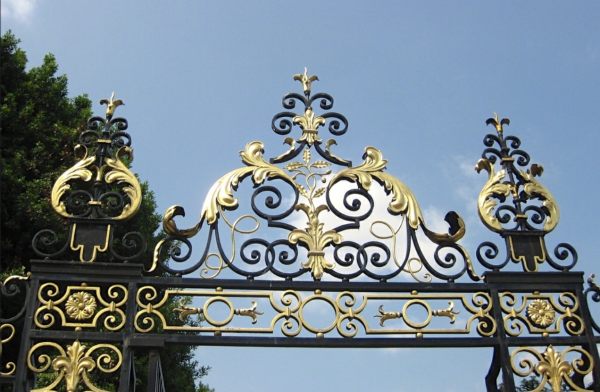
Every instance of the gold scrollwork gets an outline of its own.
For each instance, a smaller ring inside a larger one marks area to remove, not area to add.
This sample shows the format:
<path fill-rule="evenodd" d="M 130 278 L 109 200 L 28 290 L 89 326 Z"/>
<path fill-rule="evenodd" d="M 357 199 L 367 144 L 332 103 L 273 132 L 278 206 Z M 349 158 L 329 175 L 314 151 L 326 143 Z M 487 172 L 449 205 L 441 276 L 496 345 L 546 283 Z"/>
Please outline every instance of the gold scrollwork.
<path fill-rule="evenodd" d="M 503 200 L 508 196 L 518 194 L 517 185 L 504 181 L 506 174 L 506 170 L 502 169 L 496 172 L 493 163 L 483 157 L 476 164 L 475 169 L 478 173 L 484 170 L 488 173 L 488 178 L 481 191 L 478 197 L 478 212 L 482 221 L 489 229 L 500 233 L 503 229 L 501 222 L 497 219 L 494 212 L 498 203 L 498 199 Z M 523 191 L 528 199 L 541 199 L 543 206 L 547 212 L 545 218 L 543 229 L 546 233 L 552 231 L 558 223 L 560 215 L 558 206 L 554 198 L 548 189 L 543 186 L 535 177 L 540 175 L 544 171 L 540 165 L 534 164 L 526 171 L 519 170 L 519 174 L 523 180 Z"/>
<path fill-rule="evenodd" d="M 513 185 L 503 182 L 507 171 L 503 169 L 495 173 L 494 165 L 488 159 L 480 159 L 476 164 L 475 168 L 478 173 L 484 170 L 488 172 L 488 179 L 481 191 L 478 197 L 478 213 L 483 223 L 490 229 L 498 232 L 502 230 L 502 226 L 498 219 L 494 216 L 494 210 L 498 203 L 495 197 L 505 198 L 511 193 Z"/>
<path fill-rule="evenodd" d="M 401 181 L 397 178 L 383 171 L 387 164 L 387 160 L 383 159 L 381 151 L 373 147 L 366 147 L 364 155 L 364 162 L 358 166 L 341 170 L 331 179 L 329 186 L 330 188 L 338 181 L 345 179 L 358 182 L 367 192 L 370 188 L 374 178 L 383 185 L 387 193 L 392 193 L 393 197 L 387 209 L 394 215 L 402 214 L 406 214 L 408 223 L 413 229 L 417 229 L 420 223 L 424 221 L 420 207 L 412 191 Z"/>
<path fill-rule="evenodd" d="M 510 292 L 502 292 L 500 296 L 500 304 L 503 314 L 505 332 L 511 336 L 520 336 L 526 327 L 529 333 L 545 335 L 559 334 L 563 327 L 568 334 L 576 336 L 584 333 L 584 322 L 578 313 L 580 305 L 576 295 L 570 292 L 557 293 L 556 297 L 551 294 L 543 294 L 537 293 L 520 295 Z"/>
<path fill-rule="evenodd" d="M 3 344 L 9 343 L 14 337 L 16 332 L 14 325 L 10 324 L 0 324 L 0 359 L 2 358 Z M 15 374 L 16 370 L 16 364 L 11 361 L 4 364 L 4 369 L 0 368 L 0 376 L 10 376 Z"/>
<path fill-rule="evenodd" d="M 206 197 L 203 205 L 200 220 L 194 227 L 187 229 L 179 229 L 173 219 L 177 216 L 183 216 L 185 213 L 183 208 L 179 206 L 173 206 L 168 209 L 163 219 L 163 227 L 166 233 L 172 235 L 187 238 L 189 238 L 197 234 L 204 220 L 209 224 L 214 224 L 220 215 L 219 212 L 220 208 L 227 209 L 235 209 L 238 205 L 238 201 L 233 195 L 239 184 L 246 177 L 252 174 L 252 179 L 255 185 L 261 184 L 268 178 L 280 178 L 292 184 L 293 182 L 290 176 L 282 169 L 265 161 L 263 157 L 264 149 L 263 142 L 255 141 L 246 145 L 244 150 L 240 153 L 243 163 L 247 166 L 233 170 L 221 177 L 218 181 L 213 184 Z M 157 261 L 156 256 L 151 270 L 155 269 Z"/>
<path fill-rule="evenodd" d="M 72 392 L 78 390 L 78 386 L 82 385 L 95 392 L 102 392 L 106 391 L 93 384 L 89 377 L 90 373 L 97 369 L 103 373 L 110 374 L 118 370 L 122 364 L 122 353 L 116 346 L 109 344 L 96 344 L 88 349 L 77 340 L 65 349 L 56 342 L 44 342 L 38 343 L 31 347 L 27 356 L 28 369 L 37 374 L 47 372 L 50 368 L 58 373 L 55 379 L 49 384 L 40 388 L 33 389 L 32 392 L 51 392 L 64 381 L 65 386 L 67 391 Z M 59 353 L 52 358 L 45 351 L 54 350 Z M 36 355 L 37 350 L 42 352 Z"/>
<path fill-rule="evenodd" d="M 583 388 L 573 382 L 572 375 L 577 374 L 582 378 L 591 372 L 594 366 L 594 361 L 592 356 L 587 351 L 580 347 L 569 347 L 565 350 L 561 352 L 557 350 L 550 344 L 543 353 L 534 348 L 528 347 L 518 348 L 511 353 L 511 366 L 514 373 L 521 377 L 526 377 L 534 373 L 541 377 L 540 384 L 536 391 L 541 390 L 548 384 L 554 392 L 561 392 L 563 384 L 565 384 L 574 391 L 588 391 L 588 389 Z"/>
<path fill-rule="evenodd" d="M 136 300 L 138 307 L 134 322 L 137 332 L 148 333 L 156 330 L 210 332 L 217 334 L 228 333 L 257 333 L 274 334 L 279 323 L 281 333 L 288 337 L 298 336 L 304 329 L 320 338 L 335 330 L 343 337 L 352 338 L 361 330 L 367 335 L 430 334 L 469 334 L 474 324 L 480 336 L 492 336 L 496 331 L 496 325 L 490 313 L 492 304 L 489 295 L 483 292 L 472 293 L 470 300 L 467 294 L 429 294 L 371 293 L 358 296 L 350 291 L 340 292 L 334 297 L 317 290 L 312 294 L 308 295 L 292 290 L 280 292 L 266 291 L 238 291 L 187 289 L 166 289 L 159 292 L 154 286 L 144 286 L 137 291 Z M 198 314 L 204 322 L 200 325 L 171 325 L 164 314 L 169 298 L 182 296 L 204 301 L 201 307 L 181 306 L 175 309 L 181 321 L 186 322 L 189 315 Z M 403 305 L 401 313 L 384 312 L 383 305 L 379 307 L 380 312 L 374 316 L 380 317 L 379 328 L 371 324 L 369 303 L 379 304 Z M 328 309 L 319 322 L 323 325 L 316 325 L 309 307 L 319 307 Z M 426 309 L 427 315 L 423 321 L 408 316 L 414 306 Z M 254 327 L 236 326 L 234 315 L 251 317 Z M 452 328 L 434 328 L 430 325 L 434 317 L 447 319 Z M 226 306 L 225 314 L 217 318 L 211 315 L 211 305 L 220 303 Z M 384 327 L 384 320 L 403 317 L 404 327 Z M 235 308 L 234 301 L 252 297 L 251 308 Z M 458 303 L 471 316 L 463 319 L 457 318 L 460 312 L 455 308 Z M 447 300 L 448 307 L 438 309 L 432 308 L 432 303 Z M 270 304 L 270 309 L 257 310 L 259 303 Z M 259 320 L 258 315 L 268 314 Z"/>
<path fill-rule="evenodd" d="M 88 156 L 87 148 L 83 146 L 77 146 L 76 149 L 84 151 L 84 156 L 74 165 L 61 174 L 54 184 L 51 193 L 51 203 L 55 211 L 60 215 L 67 218 L 74 217 L 67 210 L 64 199 L 66 193 L 71 190 L 71 182 L 77 180 L 85 182 L 90 182 L 94 175 L 92 171 L 96 170 L 99 175 L 104 174 L 104 180 L 107 184 L 118 183 L 126 184 L 122 189 L 124 193 L 128 196 L 129 200 L 124 206 L 120 214 L 112 219 L 117 220 L 126 220 L 136 213 L 141 205 L 142 194 L 141 187 L 137 178 L 121 160 L 126 156 L 131 156 L 132 152 L 131 148 L 126 146 L 122 147 L 116 152 L 114 157 L 108 157 L 104 158 L 104 164 L 100 167 L 95 166 L 97 159 L 95 155 Z"/>
<path fill-rule="evenodd" d="M 126 287 L 118 284 L 112 285 L 106 289 L 106 299 L 102 294 L 101 287 L 82 284 L 78 286 L 67 286 L 63 292 L 56 283 L 48 282 L 40 286 L 37 294 L 40 305 L 34 315 L 34 324 L 39 328 L 46 329 L 55 325 L 57 321 L 55 316 L 59 316 L 60 327 L 72 327 L 78 330 L 85 328 L 97 328 L 99 319 L 103 318 L 103 327 L 110 331 L 118 331 L 124 326 L 126 317 L 122 308 L 126 303 L 128 296 L 128 291 Z"/>

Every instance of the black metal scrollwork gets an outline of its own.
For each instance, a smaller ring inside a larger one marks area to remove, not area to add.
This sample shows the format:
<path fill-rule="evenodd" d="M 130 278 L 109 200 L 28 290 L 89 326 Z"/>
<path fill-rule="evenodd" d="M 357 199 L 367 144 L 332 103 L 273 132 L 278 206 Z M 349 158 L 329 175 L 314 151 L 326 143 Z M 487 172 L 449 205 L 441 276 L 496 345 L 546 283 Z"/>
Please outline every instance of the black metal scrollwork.
<path fill-rule="evenodd" d="M 165 215 L 164 225 L 168 235 L 156 248 L 153 270 L 159 267 L 168 273 L 183 275 L 198 271 L 204 277 L 215 277 L 225 270 L 252 279 L 270 274 L 289 280 L 310 275 L 317 280 L 327 277 L 346 281 L 361 277 L 382 281 L 386 281 L 405 273 L 418 280 L 435 278 L 452 281 L 467 273 L 474 280 L 478 280 L 466 251 L 456 243 L 464 233 L 464 224 L 455 212 L 446 217 L 451 228 L 447 234 L 433 233 L 424 225 L 421 211 L 411 191 L 399 180 L 384 172 L 386 163 L 378 150 L 369 147 L 365 153 L 364 163 L 354 168 L 349 161 L 334 155 L 331 149 L 336 143 L 335 139 L 323 141 L 317 129 L 324 127 L 334 136 L 341 136 L 348 131 L 348 121 L 345 116 L 333 111 L 334 98 L 326 93 L 311 94 L 310 83 L 317 79 L 306 74 L 294 76 L 303 83 L 304 93 L 288 93 L 283 97 L 282 105 L 285 110 L 273 116 L 271 127 L 276 134 L 284 136 L 288 150 L 267 162 L 262 156 L 263 148 L 260 142 L 249 143 L 241 154 L 245 166 L 228 173 L 215 183 L 204 204 L 200 222 L 190 229 L 179 230 L 173 219 L 184 214 L 181 207 L 171 207 Z M 236 219 L 228 218 L 228 212 L 237 209 L 238 202 L 234 195 L 240 183 L 250 177 L 255 187 L 250 198 L 251 215 L 242 215 Z M 390 203 L 387 208 L 391 218 L 400 222 L 399 228 L 375 220 L 376 202 Z M 203 228 L 208 231 L 199 259 L 191 260 L 191 238 Z M 375 199 L 370 191 L 372 186 L 381 186 L 385 195 L 385 201 Z M 375 236 L 372 226 L 380 223 L 390 232 Z M 253 221 L 251 229 L 241 229 L 242 220 Z M 360 230 L 367 231 L 359 241 L 352 237 Z M 432 244 L 425 249 L 420 243 L 428 240 Z M 300 137 L 291 137 L 293 131 L 300 131 Z M 333 172 L 333 165 L 341 166 L 341 171 Z M 261 231 L 263 227 L 280 230 Z M 293 111 L 302 106 L 303 111 Z"/>
<path fill-rule="evenodd" d="M 31 293 L 29 282 L 29 275 L 23 276 L 14 275 L 0 282 L 0 377 L 12 377 L 15 375 L 17 366 L 21 333 L 23 329 L 23 321 Z"/>
<path fill-rule="evenodd" d="M 136 176 L 129 170 L 128 165 L 132 159 L 131 136 L 127 133 L 128 123 L 126 119 L 112 116 L 116 107 L 124 103 L 120 100 L 114 100 L 114 96 L 109 100 L 102 100 L 101 104 L 107 104 L 106 118 L 94 116 L 88 120 L 87 129 L 81 133 L 75 151 L 78 161 L 57 179 L 52 190 L 51 199 L 54 210 L 69 223 L 68 233 L 66 237 L 49 229 L 40 230 L 32 240 L 32 246 L 37 255 L 47 259 L 71 252 L 78 255 L 80 261 L 92 262 L 100 257 L 105 261 L 128 261 L 139 259 L 146 249 L 145 241 L 139 232 L 126 233 L 122 236 L 114 234 L 116 223 L 129 219 L 136 214 L 141 204 L 142 189 Z"/>
<path fill-rule="evenodd" d="M 537 179 L 543 172 L 542 166 L 531 162 L 529 154 L 521 149 L 521 141 L 516 136 L 504 136 L 504 126 L 511 124 L 507 118 L 500 120 L 497 116 L 487 120 L 486 124 L 495 126 L 497 133 L 485 135 L 483 142 L 485 148 L 476 167 L 477 172 L 484 170 L 488 172 L 488 179 L 479 196 L 478 202 L 479 214 L 484 224 L 490 229 L 499 233 L 506 241 L 506 257 L 501 261 L 493 262 L 500 254 L 498 246 L 488 241 L 481 243 L 477 249 L 476 256 L 479 262 L 487 269 L 500 270 L 506 267 L 510 262 L 521 263 L 525 271 L 533 272 L 538 270 L 538 265 L 545 262 L 554 269 L 562 271 L 569 271 L 577 263 L 577 253 L 571 245 L 564 243 L 557 245 L 552 255 L 546 250 L 545 235 L 554 229 L 559 219 L 558 205 L 551 194 Z M 495 163 L 499 163 L 499 170 L 495 171 Z"/>

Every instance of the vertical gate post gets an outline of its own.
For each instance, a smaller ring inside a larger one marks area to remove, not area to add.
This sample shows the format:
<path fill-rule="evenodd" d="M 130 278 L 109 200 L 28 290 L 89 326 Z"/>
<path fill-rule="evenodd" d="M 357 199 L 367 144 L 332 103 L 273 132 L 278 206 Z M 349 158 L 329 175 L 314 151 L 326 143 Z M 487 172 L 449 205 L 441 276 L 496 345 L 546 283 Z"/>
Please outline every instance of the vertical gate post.
<path fill-rule="evenodd" d="M 152 349 L 149 354 L 148 371 L 148 392 L 165 392 L 164 380 L 162 370 L 162 366 L 160 358 L 160 352 L 156 349 Z"/>
<path fill-rule="evenodd" d="M 123 366 L 120 373 L 119 385 L 118 392 L 130 392 L 135 391 L 135 385 L 136 381 L 135 377 L 134 358 L 134 352 L 131 346 L 131 337 L 134 332 L 134 319 L 136 311 L 136 306 L 135 295 L 137 291 L 137 282 L 131 281 L 128 285 L 129 296 L 127 300 L 127 320 L 123 332 L 125 337 L 123 341 Z"/>
<path fill-rule="evenodd" d="M 490 293 L 492 300 L 493 306 L 492 308 L 497 327 L 497 345 L 494 349 L 494 360 L 499 361 L 502 379 L 502 388 L 501 392 L 511 392 L 515 390 L 515 384 L 512 370 L 510 366 L 510 355 L 509 348 L 506 342 L 506 334 L 504 328 L 503 320 L 499 297 L 499 289 L 494 285 L 490 284 Z"/>
<path fill-rule="evenodd" d="M 594 381 L 594 391 L 600 391 L 600 362 L 598 359 L 600 358 L 596 340 L 594 336 L 594 330 L 592 322 L 592 316 L 589 309 L 589 305 L 585 293 L 582 288 L 578 288 L 577 293 L 577 298 L 579 299 L 581 306 L 581 310 L 585 324 L 585 336 L 587 340 L 586 348 L 588 351 L 596 360 L 594 364 L 592 373 Z"/>
<path fill-rule="evenodd" d="M 39 281 L 36 276 L 32 274 L 30 277 L 29 294 L 28 300 L 25 305 L 26 309 L 22 330 L 21 340 L 15 380 L 15 391 L 29 391 L 32 387 L 32 381 L 27 372 L 27 356 L 31 343 L 31 332 L 33 325 L 33 313 L 36 308 L 37 300 L 37 292 L 39 285 Z"/>

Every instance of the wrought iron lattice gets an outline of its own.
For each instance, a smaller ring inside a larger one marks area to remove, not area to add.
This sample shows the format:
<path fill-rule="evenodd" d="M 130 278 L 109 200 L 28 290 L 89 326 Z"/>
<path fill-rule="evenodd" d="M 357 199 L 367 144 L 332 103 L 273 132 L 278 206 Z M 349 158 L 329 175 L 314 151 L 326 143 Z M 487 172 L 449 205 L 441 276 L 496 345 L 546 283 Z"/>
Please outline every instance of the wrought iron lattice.
<path fill-rule="evenodd" d="M 110 99 L 104 99 L 99 102 L 107 106 L 105 118 L 93 117 L 87 121 L 87 129 L 79 136 L 79 144 L 75 146 L 75 155 L 79 160 L 56 180 L 52 189 L 51 202 L 55 212 L 69 222 L 69 233 L 65 236 L 48 229 L 42 230 L 36 234 L 32 240 L 33 249 L 39 257 L 50 258 L 63 257 L 70 252 L 76 253 L 81 261 L 93 262 L 101 254 L 106 254 L 105 259 L 127 261 L 138 258 L 146 249 L 145 240 L 139 232 L 124 233 L 121 237 L 114 235 L 115 223 L 129 219 L 136 214 L 140 207 L 142 199 L 142 189 L 136 176 L 129 170 L 128 165 L 133 159 L 133 150 L 131 146 L 131 136 L 127 133 L 128 123 L 126 119 L 112 116 L 117 107 L 124 104 L 122 100 L 114 98 L 114 92 Z"/>
<path fill-rule="evenodd" d="M 287 111 L 276 114 L 271 122 L 274 133 L 287 136 L 283 142 L 290 147 L 286 152 L 268 160 L 264 158 L 264 144 L 256 141 L 248 143 L 240 155 L 245 166 L 231 171 L 220 178 L 212 187 L 204 202 L 199 223 L 189 229 L 178 229 L 174 218 L 185 214 L 183 207 L 173 206 L 165 213 L 164 228 L 168 236 L 157 246 L 153 268 L 177 275 L 187 275 L 199 270 L 214 279 L 225 269 L 250 279 L 273 275 L 290 281 L 310 274 L 316 280 L 331 278 L 347 281 L 363 277 L 386 282 L 403 273 L 416 279 L 454 281 L 466 273 L 475 281 L 479 280 L 467 252 L 458 242 L 465 233 L 464 221 L 453 210 L 445 216 L 450 228 L 447 233 L 436 233 L 427 228 L 422 211 L 413 192 L 399 179 L 384 171 L 387 163 L 380 151 L 373 147 L 366 147 L 361 165 L 353 166 L 351 162 L 334 154 L 332 150 L 337 143 L 334 137 L 325 141 L 319 133 L 319 127 L 325 128 L 334 136 L 342 136 L 349 128 L 347 117 L 331 110 L 334 103 L 333 97 L 326 93 L 311 94 L 311 83 L 317 79 L 306 72 L 293 77 L 302 83 L 304 94 L 288 93 L 283 98 L 282 104 Z M 249 177 L 255 188 L 251 197 L 251 214 L 228 217 L 240 205 L 235 193 L 241 183 Z M 210 232 L 196 262 L 187 263 L 192 256 L 192 238 L 202 230 Z M 285 231 L 280 238 L 273 231 L 267 231 L 268 239 L 253 235 L 264 224 Z M 390 219 L 375 217 L 377 204 L 384 204 Z M 382 199 L 375 199 L 372 194 L 377 186 L 381 188 Z M 254 225 L 245 231 L 239 227 L 245 219 Z M 421 242 L 428 242 L 433 249 L 428 255 Z M 252 236 L 238 245 L 237 236 Z M 297 131 L 301 135 L 296 138 L 288 136 Z M 300 112 L 290 111 L 301 106 Z M 210 265 L 211 257 L 217 261 Z M 353 235 L 361 241 L 351 239 Z"/>
<path fill-rule="evenodd" d="M 507 258 L 495 263 L 501 252 L 496 244 L 486 241 L 477 248 L 475 258 L 487 271 L 479 276 L 467 249 L 459 243 L 465 234 L 465 223 L 453 210 L 446 215 L 447 233 L 430 231 L 414 194 L 401 180 L 385 171 L 387 162 L 379 150 L 368 146 L 359 165 L 335 154 L 336 140 L 350 129 L 346 116 L 332 111 L 335 99 L 327 93 L 312 93 L 312 84 L 319 79 L 306 71 L 293 77 L 302 85 L 302 92 L 285 94 L 282 103 L 284 110 L 273 117 L 270 128 L 283 138 L 288 150 L 266 159 L 264 143 L 250 141 L 240 154 L 244 165 L 221 176 L 206 195 L 198 223 L 191 228 L 179 229 L 175 219 L 186 214 L 181 206 L 173 206 L 164 213 L 163 226 L 166 235 L 155 247 L 153 261 L 138 259 L 146 247 L 139 233 L 118 234 L 122 222 L 136 214 L 142 199 L 139 182 L 128 166 L 131 161 L 131 140 L 126 119 L 113 117 L 122 100 L 108 99 L 105 118 L 93 117 L 79 139 L 79 161 L 56 180 L 51 199 L 55 210 L 70 226 L 65 236 L 44 229 L 33 238 L 33 246 L 42 260 L 32 260 L 28 275 L 7 278 L 0 287 L 0 383 L 18 391 L 86 388 L 101 391 L 93 375 L 109 375 L 120 392 L 136 390 L 135 357 L 148 355 L 147 390 L 164 390 L 167 377 L 161 366 L 161 350 L 168 344 L 285 347 L 490 347 L 493 356 L 485 381 L 486 391 L 516 391 L 519 379 L 534 376 L 539 388 L 600 391 L 599 328 L 587 305 L 600 301 L 600 289 L 591 275 L 584 290 L 582 272 L 571 272 L 578 258 L 573 246 L 561 242 L 549 256 L 544 237 L 559 223 L 558 205 L 550 193 L 537 179 L 542 170 L 521 147 L 519 138 L 503 135 L 508 119 L 491 118 L 486 122 L 497 130 L 484 138 L 485 149 L 475 169 L 488 171 L 488 178 L 478 198 L 479 215 L 485 226 L 505 239 Z M 311 306 L 326 309 L 316 321 Z M 547 264 L 554 272 L 539 272 Z M 53 371 L 43 382 L 38 376 Z M 524 271 L 511 271 L 517 263 Z"/>
<path fill-rule="evenodd" d="M 569 243 L 559 243 L 554 250 L 555 261 L 547 252 L 544 236 L 558 225 L 560 213 L 557 203 L 551 193 L 537 179 L 543 172 L 543 166 L 531 162 L 529 154 L 521 149 L 521 141 L 516 136 L 504 136 L 504 126 L 511 124 L 508 118 L 499 119 L 497 115 L 485 122 L 489 125 L 494 125 L 497 134 L 487 134 L 483 142 L 486 147 L 475 168 L 479 172 L 483 170 L 488 171 L 488 179 L 479 196 L 478 209 L 482 222 L 491 230 L 500 233 L 505 240 L 507 253 L 506 258 L 496 265 L 491 261 L 499 255 L 499 248 L 493 242 L 484 242 L 477 248 L 477 259 L 484 267 L 494 270 L 501 270 L 511 261 L 522 264 L 523 270 L 528 272 L 537 271 L 539 264 L 546 262 L 554 269 L 567 272 L 574 267 L 577 261 L 577 253 Z M 496 171 L 493 165 L 499 160 L 500 170 Z"/>

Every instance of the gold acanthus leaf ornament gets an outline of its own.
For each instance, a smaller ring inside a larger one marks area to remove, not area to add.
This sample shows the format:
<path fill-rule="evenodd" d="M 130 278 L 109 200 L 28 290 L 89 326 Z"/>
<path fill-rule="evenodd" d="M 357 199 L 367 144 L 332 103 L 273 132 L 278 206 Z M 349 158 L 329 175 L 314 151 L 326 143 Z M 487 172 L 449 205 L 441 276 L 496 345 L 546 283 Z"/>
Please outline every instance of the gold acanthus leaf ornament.
<path fill-rule="evenodd" d="M 354 167 L 345 169 L 337 173 L 332 179 L 329 185 L 329 189 L 337 182 L 343 179 L 347 179 L 358 182 L 367 192 L 370 188 L 374 178 L 384 186 L 386 193 L 392 193 L 392 199 L 388 207 L 388 211 L 393 214 L 406 214 L 408 224 L 415 230 L 424 221 L 421 209 L 412 191 L 401 181 L 397 178 L 387 173 L 383 172 L 387 164 L 387 160 L 383 159 L 381 151 L 373 147 L 367 147 L 363 156 L 364 161 L 361 165 Z"/>
<path fill-rule="evenodd" d="M 122 161 L 121 158 L 126 155 L 131 156 L 132 150 L 128 147 L 122 147 L 117 151 L 115 158 L 106 158 L 105 160 L 106 164 L 111 170 L 106 173 L 105 178 L 106 183 L 110 184 L 115 183 L 121 183 L 128 184 L 121 189 L 128 197 L 130 202 L 126 204 L 120 214 L 112 219 L 119 220 L 124 220 L 136 214 L 141 205 L 142 197 L 142 192 L 140 184 L 136 177 L 127 167 Z"/>
<path fill-rule="evenodd" d="M 528 172 L 520 171 L 520 173 L 526 183 L 523 187 L 523 191 L 528 195 L 530 199 L 534 198 L 538 198 L 542 200 L 542 204 L 547 211 L 543 228 L 545 232 L 549 232 L 553 230 L 558 223 L 560 216 L 559 208 L 555 200 L 550 191 L 534 178 L 535 176 L 540 175 L 543 169 L 539 165 L 533 164 Z"/>
<path fill-rule="evenodd" d="M 71 189 L 70 182 L 76 180 L 87 182 L 91 180 L 93 176 L 93 172 L 89 169 L 94 163 L 97 157 L 93 156 L 87 157 L 87 149 L 83 148 L 86 150 L 84 157 L 74 165 L 61 174 L 54 184 L 51 193 L 51 204 L 55 211 L 60 215 L 64 217 L 71 217 L 71 215 L 67 212 L 65 204 L 62 198 L 65 193 Z"/>
<path fill-rule="evenodd" d="M 233 195 L 242 180 L 247 176 L 252 175 L 252 179 L 255 185 L 261 184 L 267 179 L 280 178 L 293 185 L 293 179 L 282 169 L 265 161 L 263 157 L 264 149 L 263 143 L 258 141 L 254 141 L 247 144 L 244 149 L 240 154 L 243 162 L 246 166 L 231 171 L 223 176 L 216 182 L 212 186 L 207 195 L 203 204 L 199 223 L 195 226 L 189 229 L 179 229 L 173 220 L 175 216 L 182 216 L 185 212 L 183 208 L 178 206 L 173 206 L 168 209 L 163 220 L 163 227 L 168 234 L 188 238 L 196 234 L 199 230 L 203 221 L 210 225 L 217 221 L 219 214 L 219 208 L 230 209 L 235 209 L 238 205 L 238 201 Z"/>
<path fill-rule="evenodd" d="M 480 159 L 476 164 L 475 169 L 478 173 L 484 170 L 488 172 L 488 178 L 478 197 L 478 208 L 479 216 L 487 227 L 495 231 L 499 231 L 503 230 L 501 222 L 494 216 L 494 211 L 498 203 L 498 199 L 503 200 L 512 193 L 518 192 L 515 185 L 507 182 L 503 182 L 506 176 L 506 169 L 495 172 L 493 163 L 486 159 Z M 558 223 L 560 215 L 558 206 L 549 190 L 534 178 L 542 174 L 543 168 L 534 163 L 528 171 L 518 171 L 523 181 L 523 192 L 531 199 L 536 198 L 542 200 L 542 205 L 547 211 L 543 228 L 544 232 L 549 232 L 553 230 Z"/>
<path fill-rule="evenodd" d="M 486 226 L 492 230 L 497 231 L 502 231 L 502 226 L 498 219 L 494 216 L 494 210 L 498 203 L 495 197 L 505 198 L 510 195 L 513 188 L 511 184 L 502 182 L 506 175 L 505 169 L 495 172 L 493 163 L 486 159 L 480 159 L 476 164 L 475 169 L 478 173 L 484 170 L 488 172 L 488 179 L 481 191 L 478 197 L 478 212 L 481 219 Z"/>
<path fill-rule="evenodd" d="M 122 161 L 123 156 L 132 156 L 132 149 L 128 147 L 122 147 L 118 150 L 113 158 L 109 157 L 104 158 L 104 164 L 98 168 L 95 163 L 97 158 L 95 155 L 88 156 L 87 149 L 83 146 L 77 145 L 76 150 L 85 152 L 83 158 L 61 175 L 54 184 L 51 193 L 51 202 L 54 209 L 59 215 L 67 218 L 74 217 L 67 211 L 63 197 L 71 188 L 70 182 L 77 181 L 89 182 L 94 176 L 93 169 L 97 172 L 100 179 L 104 173 L 104 182 L 108 184 L 118 183 L 127 184 L 121 189 L 129 199 L 118 216 L 110 218 L 116 220 L 126 220 L 135 214 L 140 209 L 142 198 L 142 192 L 141 187 L 137 178 Z"/>

